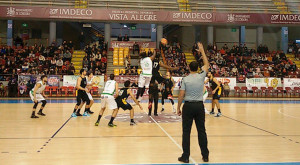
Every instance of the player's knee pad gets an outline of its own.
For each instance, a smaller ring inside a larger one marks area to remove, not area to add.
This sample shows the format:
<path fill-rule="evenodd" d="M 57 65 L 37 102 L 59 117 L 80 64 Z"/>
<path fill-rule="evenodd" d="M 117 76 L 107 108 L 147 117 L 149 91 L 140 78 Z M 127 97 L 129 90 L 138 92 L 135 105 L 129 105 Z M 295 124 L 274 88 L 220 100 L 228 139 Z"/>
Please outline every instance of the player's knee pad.
<path fill-rule="evenodd" d="M 33 109 L 36 109 L 38 104 L 39 103 L 34 103 Z"/>
<path fill-rule="evenodd" d="M 46 107 L 45 106 L 47 102 L 46 100 L 42 100 L 41 103 L 42 101 L 42 107 Z"/>

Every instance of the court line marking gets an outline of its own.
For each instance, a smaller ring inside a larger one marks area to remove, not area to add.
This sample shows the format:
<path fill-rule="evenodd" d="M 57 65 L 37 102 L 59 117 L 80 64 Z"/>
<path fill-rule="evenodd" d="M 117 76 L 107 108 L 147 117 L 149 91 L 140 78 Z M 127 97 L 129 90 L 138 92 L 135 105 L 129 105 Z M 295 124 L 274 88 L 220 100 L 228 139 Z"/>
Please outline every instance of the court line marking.
<path fill-rule="evenodd" d="M 57 134 L 70 120 L 72 117 L 69 117 L 67 121 L 65 121 L 61 127 L 49 138 L 47 142 L 44 143 L 43 146 L 36 152 L 40 153 L 41 149 L 45 149 L 43 148 L 46 147 L 50 142 Z"/>
<path fill-rule="evenodd" d="M 238 120 L 224 115 L 221 116 L 225 116 L 223 117 L 230 119 L 234 121 L 238 122 L 251 127 L 262 131 L 266 132 L 275 136 L 282 137 L 284 139 L 286 139 L 292 142 L 294 142 L 298 144 L 299 144 L 299 142 L 289 138 L 288 137 L 277 134 L 263 129 L 249 124 Z"/>
<path fill-rule="evenodd" d="M 182 151 L 184 150 L 182 148 L 175 140 L 162 126 L 151 116 L 150 117 L 157 126 L 164 132 L 175 145 Z M 197 162 L 191 157 L 193 156 L 190 156 L 190 160 L 195 164 L 197 164 Z M 144 108 L 143 111 L 147 114 L 146 110 Z"/>
<path fill-rule="evenodd" d="M 249 124 L 239 120 L 229 117 L 225 115 L 221 115 L 224 117 L 229 119 L 240 123 L 251 127 L 262 131 L 273 135 L 276 136 L 281 136 L 277 134 L 266 130 L 255 126 Z"/>
<path fill-rule="evenodd" d="M 279 113 L 285 116 L 297 119 L 300 119 L 300 117 L 298 117 L 286 114 L 287 113 L 285 113 L 281 111 L 285 109 L 281 108 L 279 108 L 278 111 Z"/>

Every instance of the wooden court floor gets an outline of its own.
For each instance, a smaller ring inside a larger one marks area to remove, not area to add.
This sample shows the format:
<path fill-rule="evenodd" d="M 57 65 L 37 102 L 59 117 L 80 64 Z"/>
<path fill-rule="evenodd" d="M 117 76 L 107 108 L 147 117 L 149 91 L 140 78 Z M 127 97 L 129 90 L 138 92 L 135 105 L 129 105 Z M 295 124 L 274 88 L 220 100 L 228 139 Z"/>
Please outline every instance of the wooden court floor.
<path fill-rule="evenodd" d="M 87 117 L 70 118 L 75 103 L 58 103 L 49 103 L 45 109 L 47 116 L 36 119 L 29 118 L 33 104 L 29 103 L 0 103 L 0 165 L 13 165 L 17 164 L 28 165 L 69 165 L 86 164 L 90 165 L 103 164 L 148 164 L 179 163 L 176 158 L 181 155 L 181 121 L 166 123 L 159 118 L 162 114 L 158 117 L 148 118 L 145 111 L 135 108 L 135 113 L 146 122 L 139 122 L 137 126 L 130 126 L 128 121 L 124 122 L 116 119 L 117 128 L 107 127 L 108 119 L 102 118 L 99 128 L 94 126 L 98 114 Z M 250 162 L 254 163 L 263 162 L 300 162 L 300 100 L 276 102 L 263 102 L 259 99 L 248 103 L 242 103 L 234 102 L 221 104 L 223 116 L 218 118 L 208 115 L 206 117 L 206 125 L 210 154 L 210 163 L 243 163 Z M 193 125 L 191 140 L 191 154 L 190 163 L 202 163 L 195 125 Z M 170 119 L 179 119 L 171 113 L 171 103 L 166 103 L 166 113 Z M 120 110 L 119 117 L 126 120 L 127 111 Z M 100 109 L 100 103 L 95 103 L 92 110 L 98 113 Z M 110 115 L 111 111 L 107 110 L 105 116 Z M 206 107 L 210 110 L 210 103 L 206 103 Z M 146 102 L 142 107 L 147 108 Z M 161 106 L 159 103 L 159 111 Z"/>

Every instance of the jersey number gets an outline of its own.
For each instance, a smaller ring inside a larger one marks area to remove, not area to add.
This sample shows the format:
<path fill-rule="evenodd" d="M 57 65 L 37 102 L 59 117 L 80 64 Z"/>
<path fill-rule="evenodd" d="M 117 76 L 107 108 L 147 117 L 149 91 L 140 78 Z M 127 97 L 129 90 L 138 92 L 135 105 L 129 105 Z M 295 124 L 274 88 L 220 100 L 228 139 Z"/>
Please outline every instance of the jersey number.
<path fill-rule="evenodd" d="M 158 62 L 154 62 L 154 68 L 158 68 L 157 67 L 159 63 Z"/>
<path fill-rule="evenodd" d="M 119 96 L 123 96 L 122 95 L 124 91 L 122 90 L 120 90 L 119 95 Z"/>

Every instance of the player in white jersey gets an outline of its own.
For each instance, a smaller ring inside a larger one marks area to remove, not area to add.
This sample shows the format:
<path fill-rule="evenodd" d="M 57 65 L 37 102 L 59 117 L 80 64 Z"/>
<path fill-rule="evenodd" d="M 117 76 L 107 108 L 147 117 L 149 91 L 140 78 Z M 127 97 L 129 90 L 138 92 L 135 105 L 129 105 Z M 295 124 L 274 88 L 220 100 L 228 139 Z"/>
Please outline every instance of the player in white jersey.
<path fill-rule="evenodd" d="M 151 79 L 152 75 L 152 71 L 153 67 L 152 66 L 152 62 L 155 58 L 156 54 L 155 50 L 153 54 L 153 55 L 149 57 L 148 58 L 146 52 L 144 52 L 140 53 L 141 58 L 140 63 L 142 71 L 139 77 L 138 85 L 138 89 L 137 93 L 136 98 L 140 102 L 145 91 L 145 88 L 149 88 L 149 86 Z"/>
<path fill-rule="evenodd" d="M 38 113 L 37 114 L 42 116 L 46 116 L 45 115 L 42 111 L 47 103 L 45 99 L 45 94 L 44 96 L 43 92 L 46 86 L 47 82 L 47 77 L 48 76 L 45 75 L 41 76 L 41 81 L 39 81 L 35 84 L 34 88 L 30 91 L 30 95 L 31 99 L 34 103 L 33 109 L 32 113 L 31 118 L 39 118 L 39 117 L 35 115 L 35 113 L 38 103 L 41 102 L 42 104 L 40 109 Z"/>
<path fill-rule="evenodd" d="M 110 76 L 110 80 L 107 81 L 105 85 L 104 90 L 101 95 L 101 110 L 100 110 L 98 118 L 95 124 L 95 126 L 98 126 L 101 118 L 106 108 L 107 105 L 109 109 L 113 110 L 113 111 L 110 122 L 109 121 L 108 126 L 113 127 L 117 126 L 114 123 L 113 125 L 113 121 L 117 115 L 118 111 L 118 107 L 116 102 L 115 99 L 119 94 L 118 93 L 118 84 L 114 79 L 114 74 L 111 74 Z"/>
<path fill-rule="evenodd" d="M 92 72 L 88 72 L 87 75 L 88 76 L 87 79 L 87 84 L 86 88 L 90 91 L 89 92 L 86 92 L 90 101 L 89 109 L 87 112 L 90 114 L 93 114 L 94 112 L 90 110 L 90 109 L 92 106 L 94 102 L 93 98 L 90 92 L 91 89 L 94 84 L 96 84 L 91 80 L 93 80 L 93 76 L 94 77 Z M 85 103 L 86 102 L 81 102 L 80 106 L 78 107 L 76 115 L 79 116 L 83 116 L 80 113 L 81 108 L 82 108 Z"/>

